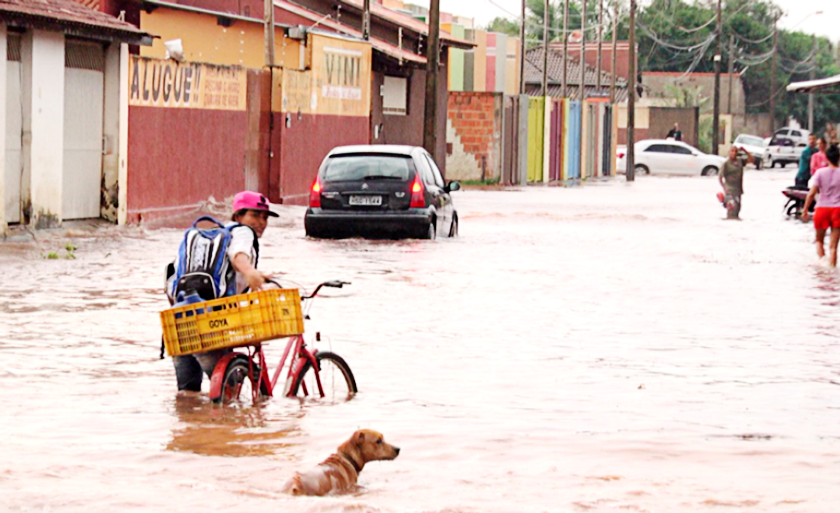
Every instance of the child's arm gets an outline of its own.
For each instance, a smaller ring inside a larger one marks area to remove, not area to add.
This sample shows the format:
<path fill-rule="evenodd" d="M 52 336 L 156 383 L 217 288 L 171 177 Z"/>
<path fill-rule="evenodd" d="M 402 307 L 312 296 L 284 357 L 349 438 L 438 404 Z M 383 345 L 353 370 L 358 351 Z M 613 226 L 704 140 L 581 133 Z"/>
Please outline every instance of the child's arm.
<path fill-rule="evenodd" d="M 271 276 L 258 270 L 250 264 L 250 256 L 245 253 L 237 253 L 232 261 L 232 264 L 235 270 L 243 275 L 246 279 L 250 290 L 255 291 L 261 290 L 266 280 L 272 277 Z"/>

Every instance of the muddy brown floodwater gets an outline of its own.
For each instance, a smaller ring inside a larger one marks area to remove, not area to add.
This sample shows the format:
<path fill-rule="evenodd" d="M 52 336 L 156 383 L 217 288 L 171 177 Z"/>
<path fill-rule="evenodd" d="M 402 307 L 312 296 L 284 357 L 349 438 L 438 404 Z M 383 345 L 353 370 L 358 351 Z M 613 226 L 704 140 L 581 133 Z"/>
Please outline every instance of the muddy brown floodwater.
<path fill-rule="evenodd" d="M 78 247 L 74 260 L 40 258 L 66 240 L 43 235 L 35 252 L 0 243 L 1 387 L 0 491 L 4 511 L 98 512 L 165 511 L 381 512 L 690 511 L 831 512 L 840 509 L 840 275 L 815 262 L 811 226 L 784 219 L 780 190 L 794 179 L 791 171 L 748 172 L 742 222 L 723 222 L 715 178 L 641 178 L 633 185 L 620 180 L 574 188 L 531 188 L 513 191 L 462 191 L 454 196 L 461 215 L 461 237 L 453 241 L 307 241 L 302 228 L 303 208 L 286 208 L 280 226 L 270 226 L 262 242 L 261 268 L 307 287 L 329 278 L 353 282 L 315 302 L 308 330 L 326 334 L 322 343 L 348 359 L 361 392 L 349 402 L 332 405 L 276 398 L 261 407 L 219 408 L 200 395 L 177 397 L 171 360 L 158 360 L 163 268 L 179 244 L 181 229 L 108 228 L 66 238 Z M 369 464 L 361 475 L 359 493 L 327 498 L 290 498 L 278 492 L 289 475 L 319 463 L 357 428 L 375 428 L 403 450 L 396 461 Z M 271 344 L 267 358 L 276 363 L 282 345 Z"/>

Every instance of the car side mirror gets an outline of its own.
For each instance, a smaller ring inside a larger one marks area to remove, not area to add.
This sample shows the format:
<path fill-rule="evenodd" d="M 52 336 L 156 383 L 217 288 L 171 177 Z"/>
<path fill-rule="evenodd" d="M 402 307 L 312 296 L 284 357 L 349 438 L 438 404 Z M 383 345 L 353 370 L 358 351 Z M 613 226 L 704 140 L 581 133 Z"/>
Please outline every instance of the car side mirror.
<path fill-rule="evenodd" d="M 451 181 L 444 189 L 448 192 L 452 192 L 460 190 L 461 187 L 459 182 L 455 181 Z"/>

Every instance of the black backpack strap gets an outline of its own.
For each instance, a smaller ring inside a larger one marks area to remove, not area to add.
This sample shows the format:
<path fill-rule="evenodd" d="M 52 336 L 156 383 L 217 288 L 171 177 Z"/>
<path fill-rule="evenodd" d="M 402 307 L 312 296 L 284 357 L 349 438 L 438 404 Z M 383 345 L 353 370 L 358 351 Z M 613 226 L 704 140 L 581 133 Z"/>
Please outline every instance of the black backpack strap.
<path fill-rule="evenodd" d="M 252 231 L 253 237 L 253 247 L 255 251 L 255 262 L 254 266 L 256 269 L 258 264 L 259 258 L 259 251 L 260 249 L 259 244 L 258 237 L 255 231 L 249 226 L 240 223 L 236 223 L 226 227 L 230 230 L 233 230 L 234 228 L 241 227 L 245 227 Z"/>

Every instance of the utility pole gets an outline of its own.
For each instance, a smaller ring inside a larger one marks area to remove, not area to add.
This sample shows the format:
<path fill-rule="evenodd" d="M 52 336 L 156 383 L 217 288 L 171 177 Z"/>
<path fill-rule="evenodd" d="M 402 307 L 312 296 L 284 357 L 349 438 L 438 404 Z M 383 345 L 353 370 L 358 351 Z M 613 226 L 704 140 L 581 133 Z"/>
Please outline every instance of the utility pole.
<path fill-rule="evenodd" d="M 436 156 L 437 128 L 437 105 L 438 85 L 440 69 L 440 15 L 439 0 L 430 0 L 428 31 L 426 78 L 424 124 L 424 147 L 432 156 Z"/>
<path fill-rule="evenodd" d="M 636 0 L 630 0 L 629 29 L 629 48 L 628 97 L 627 132 L 626 176 L 627 181 L 634 181 L 635 175 L 634 127 L 635 121 L 636 68 L 635 61 L 636 57 L 635 53 L 635 20 Z"/>
<path fill-rule="evenodd" d="M 612 55 L 610 95 L 610 101 L 614 106 L 616 99 L 615 93 L 617 52 L 617 28 L 619 13 L 618 1 L 617 3 L 616 1 L 614 9 L 614 15 L 612 31 Z"/>
<path fill-rule="evenodd" d="M 733 87 L 734 63 L 734 34 L 730 34 L 728 58 L 728 76 L 729 80 L 728 89 L 728 104 L 727 113 L 731 115 L 732 113 Z"/>
<path fill-rule="evenodd" d="M 603 16 L 603 0 L 599 0 L 598 30 L 597 32 L 598 36 L 597 59 L 597 73 L 596 82 L 597 88 L 600 93 L 601 83 L 602 56 Z"/>
<path fill-rule="evenodd" d="M 547 72 L 548 64 L 549 42 L 549 0 L 544 0 L 544 29 L 543 42 L 544 46 L 543 51 L 542 87 L 542 97 L 548 97 L 547 86 Z"/>
<path fill-rule="evenodd" d="M 588 0 L 582 0 L 581 31 L 580 50 L 580 83 L 578 93 L 578 99 L 582 101 L 585 97 L 585 77 L 586 63 L 585 59 L 586 47 L 586 26 L 587 8 Z"/>
<path fill-rule="evenodd" d="M 264 0 L 264 34 L 265 56 L 265 66 L 271 68 L 273 67 L 275 62 L 274 33 L 274 9 L 273 0 Z"/>
<path fill-rule="evenodd" d="M 814 133 L 814 93 L 810 92 L 808 96 L 808 124 L 810 133 Z M 811 64 L 812 68 L 810 72 L 810 79 L 813 80 L 817 77 L 815 76 L 816 64 L 816 59 L 818 47 L 818 42 L 815 34 L 813 37 L 813 56 Z"/>
<path fill-rule="evenodd" d="M 715 79 L 714 86 L 714 100 L 713 123 L 712 146 L 712 155 L 719 155 L 720 101 L 720 76 L 721 54 L 722 21 L 721 12 L 721 0 L 717 1 L 717 21 L 716 50 L 714 60 Z"/>
<path fill-rule="evenodd" d="M 525 82 L 524 75 L 525 63 L 526 41 L 526 0 L 522 0 L 521 11 L 520 36 L 520 56 L 519 77 L 520 81 L 519 94 L 525 94 Z"/>
<path fill-rule="evenodd" d="M 569 6 L 569 0 L 565 0 L 563 23 L 563 31 L 562 35 L 563 39 L 563 56 L 562 67 L 561 94 L 563 98 L 568 98 L 567 89 L 568 51 L 568 28 Z"/>
<path fill-rule="evenodd" d="M 364 40 L 370 40 L 370 0 L 364 0 L 363 6 L 362 27 L 362 35 Z"/>
<path fill-rule="evenodd" d="M 776 85 L 775 87 L 777 68 L 777 37 L 778 33 L 777 28 L 777 23 L 779 16 L 778 13 L 774 19 L 773 50 L 771 66 L 770 99 L 771 130 L 771 131 L 775 131 L 776 122 L 775 117 L 775 95 Z"/>

